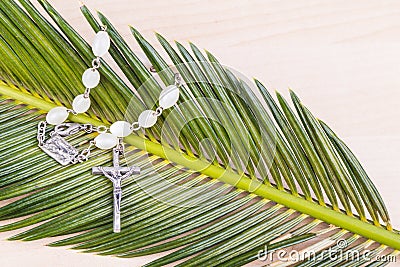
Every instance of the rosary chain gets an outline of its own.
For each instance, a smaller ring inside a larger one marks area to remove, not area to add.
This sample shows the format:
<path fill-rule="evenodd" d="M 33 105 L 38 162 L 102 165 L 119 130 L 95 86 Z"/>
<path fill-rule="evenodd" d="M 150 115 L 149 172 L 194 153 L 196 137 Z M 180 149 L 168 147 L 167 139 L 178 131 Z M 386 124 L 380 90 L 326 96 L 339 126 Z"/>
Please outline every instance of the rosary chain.
<path fill-rule="evenodd" d="M 96 146 L 102 149 L 108 149 L 112 143 L 120 153 L 123 153 L 124 147 L 122 137 L 134 131 L 140 130 L 142 128 L 148 128 L 154 125 L 159 117 L 163 114 L 164 109 L 171 107 L 176 104 L 179 97 L 179 88 L 182 84 L 182 79 L 178 72 L 173 75 L 173 83 L 166 87 L 159 96 L 159 106 L 154 110 L 144 110 L 139 116 L 138 121 L 131 123 L 124 121 L 119 121 L 108 127 L 103 125 L 95 126 L 90 124 L 68 123 L 64 123 L 69 113 L 76 115 L 80 113 L 84 113 L 90 108 L 90 95 L 91 89 L 95 88 L 99 83 L 100 73 L 98 70 L 104 62 L 102 56 L 106 54 L 110 47 L 110 38 L 106 30 L 107 26 L 101 26 L 101 32 L 96 33 L 96 38 L 93 45 L 92 50 L 95 57 L 92 59 L 91 66 L 82 74 L 82 81 L 86 88 L 83 94 L 76 96 L 72 104 L 72 109 L 63 108 L 57 107 L 50 110 L 46 117 L 46 121 L 40 122 L 38 128 L 37 139 L 40 147 L 60 162 L 61 164 L 68 163 L 61 160 L 57 155 L 62 155 L 72 151 L 76 155 L 70 162 L 73 164 L 86 161 L 90 155 L 92 146 Z M 53 143 L 60 148 L 68 142 L 64 139 L 60 139 L 60 137 L 66 137 L 77 133 L 81 131 L 88 133 L 96 132 L 100 134 L 94 140 L 90 141 L 88 147 L 79 153 L 72 145 L 70 151 L 57 151 L 52 154 L 47 151 L 47 143 Z M 54 130 L 50 132 L 51 140 L 45 142 L 46 136 L 46 129 L 47 123 L 55 125 Z M 131 127 L 127 132 L 125 127 Z"/>

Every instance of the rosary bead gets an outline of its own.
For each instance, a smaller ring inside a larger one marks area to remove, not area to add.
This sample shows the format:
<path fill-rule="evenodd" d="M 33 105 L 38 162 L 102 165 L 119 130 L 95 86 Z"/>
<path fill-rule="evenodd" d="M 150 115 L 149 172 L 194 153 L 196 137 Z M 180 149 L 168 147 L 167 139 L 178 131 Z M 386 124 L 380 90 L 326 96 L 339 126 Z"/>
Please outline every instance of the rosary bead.
<path fill-rule="evenodd" d="M 46 120 L 48 124 L 57 125 L 62 123 L 67 119 L 68 115 L 68 113 L 67 108 L 63 107 L 59 106 L 61 107 L 56 107 L 50 110 L 46 116 Z"/>
<path fill-rule="evenodd" d="M 156 122 L 157 121 L 157 117 L 154 111 L 152 110 L 145 110 L 139 115 L 138 122 L 141 127 L 146 128 L 152 127 Z"/>
<path fill-rule="evenodd" d="M 117 136 L 114 135 L 109 133 L 101 133 L 94 139 L 96 147 L 100 148 L 101 149 L 110 149 L 117 145 L 118 141 Z"/>
<path fill-rule="evenodd" d="M 110 38 L 107 32 L 103 31 L 98 31 L 93 42 L 92 49 L 94 55 L 98 57 L 101 57 L 105 55 L 108 51 L 110 47 Z"/>
<path fill-rule="evenodd" d="M 124 121 L 117 121 L 110 126 L 110 132 L 114 135 L 118 137 L 125 137 L 131 134 L 132 132 L 131 126 L 128 122 Z"/>
<path fill-rule="evenodd" d="M 159 105 L 164 109 L 166 109 L 171 107 L 174 105 L 175 105 L 179 98 L 179 88 L 175 85 L 169 85 L 169 86 L 162 90 L 160 95 L 159 98 Z"/>
<path fill-rule="evenodd" d="M 89 97 L 86 97 L 82 94 L 75 97 L 72 104 L 73 110 L 77 113 L 84 113 L 89 109 L 91 102 Z"/>
<path fill-rule="evenodd" d="M 95 87 L 99 84 L 100 80 L 100 73 L 95 69 L 90 68 L 85 71 L 82 76 L 82 81 L 85 87 L 90 89 Z"/>

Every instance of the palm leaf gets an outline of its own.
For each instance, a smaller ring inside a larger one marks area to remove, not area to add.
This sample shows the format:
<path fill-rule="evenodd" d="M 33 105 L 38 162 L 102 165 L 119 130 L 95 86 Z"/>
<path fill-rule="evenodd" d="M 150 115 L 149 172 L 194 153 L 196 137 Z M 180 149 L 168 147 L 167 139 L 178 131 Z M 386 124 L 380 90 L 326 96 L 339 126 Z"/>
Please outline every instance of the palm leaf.
<path fill-rule="evenodd" d="M 142 167 L 142 174 L 125 182 L 122 221 L 124 231 L 116 236 L 110 229 L 112 207 L 111 186 L 104 177 L 92 176 L 89 167 L 110 163 L 111 155 L 103 151 L 93 151 L 91 160 L 79 165 L 63 167 L 51 160 L 37 147 L 35 127 L 46 112 L 57 105 L 69 106 L 74 96 L 82 92 L 80 76 L 93 58 L 89 44 L 44 0 L 38 1 L 54 23 L 50 22 L 27 0 L 0 2 L 0 83 L 1 159 L 0 200 L 23 196 L 0 208 L 0 219 L 24 218 L 0 227 L 2 232 L 39 224 L 10 238 L 14 240 L 33 240 L 54 236 L 61 237 L 50 246 L 73 245 L 73 249 L 123 257 L 136 257 L 176 249 L 147 265 L 160 266 L 180 260 L 182 266 L 217 265 L 238 266 L 257 260 L 258 252 L 267 244 L 270 252 L 298 244 L 321 255 L 321 260 L 317 263 L 311 259 L 303 259 L 298 266 L 362 266 L 383 266 L 389 262 L 330 259 L 323 255 L 324 249 L 337 247 L 336 241 L 343 239 L 354 250 L 362 252 L 370 248 L 372 255 L 396 256 L 400 247 L 399 234 L 392 228 L 387 210 L 381 196 L 355 156 L 340 138 L 324 123 L 316 118 L 291 91 L 293 107 L 277 92 L 277 102 L 259 80 L 253 84 L 224 66 L 208 51 L 204 54 L 192 43 L 188 48 L 177 42 L 175 49 L 161 34 L 156 36 L 174 68 L 153 47 L 137 30 L 131 27 L 132 34 L 157 73 L 152 73 L 133 51 L 107 18 L 98 12 L 98 21 L 85 5 L 80 10 L 95 31 L 105 24 L 112 39 L 110 54 L 118 68 L 113 68 L 102 59 L 102 82 L 92 93 L 92 107 L 87 114 L 70 117 L 75 122 L 103 125 L 122 119 L 135 120 L 143 109 L 154 108 L 160 90 L 173 81 L 174 72 L 178 71 L 185 83 L 182 87 L 179 105 L 171 111 L 165 112 L 154 127 L 127 137 L 126 162 Z M 85 147 L 95 134 L 74 136 L 68 140 L 77 147 Z M 286 265 L 290 263 L 276 261 L 274 265 Z M 65 234 L 74 234 L 66 239 Z"/>

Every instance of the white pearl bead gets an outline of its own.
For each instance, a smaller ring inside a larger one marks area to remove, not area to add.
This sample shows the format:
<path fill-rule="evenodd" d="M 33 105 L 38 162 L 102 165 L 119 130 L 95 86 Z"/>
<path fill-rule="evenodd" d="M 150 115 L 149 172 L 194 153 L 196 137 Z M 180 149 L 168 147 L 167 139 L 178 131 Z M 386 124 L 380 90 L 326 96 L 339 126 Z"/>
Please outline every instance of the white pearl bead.
<path fill-rule="evenodd" d="M 174 105 L 175 105 L 179 98 L 179 88 L 175 85 L 170 85 L 161 91 L 159 98 L 159 105 L 164 109 L 166 109 L 171 107 Z"/>
<path fill-rule="evenodd" d="M 82 81 L 85 87 L 90 89 L 95 87 L 99 84 L 100 80 L 100 73 L 95 69 L 90 68 L 85 71 L 82 76 Z"/>
<path fill-rule="evenodd" d="M 61 107 L 56 107 L 50 110 L 46 116 L 46 120 L 48 124 L 57 125 L 62 123 L 67 119 L 68 115 L 68 113 L 67 108 L 63 107 L 59 106 Z"/>
<path fill-rule="evenodd" d="M 94 139 L 95 143 L 96 146 L 101 149 L 110 149 L 117 145 L 118 141 L 117 136 L 114 135 L 109 133 L 101 133 Z"/>
<path fill-rule="evenodd" d="M 84 95 L 82 94 L 75 97 L 72 104 L 73 110 L 77 113 L 84 113 L 89 109 L 91 102 L 89 98 L 90 97 L 84 97 Z"/>
<path fill-rule="evenodd" d="M 93 42 L 92 49 L 94 55 L 98 57 L 101 57 L 105 55 L 108 51 L 110 47 L 110 38 L 107 32 L 103 31 L 99 31 L 96 35 Z"/>
<path fill-rule="evenodd" d="M 132 132 L 131 126 L 128 122 L 124 121 L 117 121 L 110 126 L 110 132 L 114 135 L 118 137 L 125 137 L 131 134 Z"/>
<path fill-rule="evenodd" d="M 148 128 L 152 126 L 156 123 L 157 119 L 157 116 L 156 116 L 154 111 L 150 110 L 145 110 L 139 115 L 138 122 L 140 126 L 144 128 Z"/>

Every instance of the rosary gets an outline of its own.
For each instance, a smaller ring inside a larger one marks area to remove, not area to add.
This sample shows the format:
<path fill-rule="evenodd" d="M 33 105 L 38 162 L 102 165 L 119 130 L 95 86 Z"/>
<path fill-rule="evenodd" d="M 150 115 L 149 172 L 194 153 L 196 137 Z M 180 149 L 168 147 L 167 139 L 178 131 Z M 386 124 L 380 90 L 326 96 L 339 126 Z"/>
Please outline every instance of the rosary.
<path fill-rule="evenodd" d="M 175 105 L 179 98 L 180 76 L 175 74 L 175 83 L 162 90 L 159 99 L 159 106 L 155 111 L 151 110 L 145 110 L 139 116 L 137 122 L 131 123 L 124 121 L 116 121 L 108 128 L 105 126 L 94 126 L 90 124 L 64 123 L 71 112 L 74 116 L 79 113 L 84 113 L 89 109 L 91 102 L 89 97 L 91 89 L 95 88 L 100 82 L 100 72 L 97 70 L 100 66 L 100 58 L 106 54 L 110 47 L 110 37 L 106 31 L 106 27 L 102 26 L 100 31 L 96 33 L 92 48 L 95 58 L 92 62 L 92 68 L 87 69 L 82 76 L 82 82 L 86 89 L 83 94 L 76 96 L 72 103 L 72 110 L 61 106 L 51 109 L 46 116 L 46 121 L 41 121 L 38 125 L 38 146 L 46 153 L 62 165 L 74 164 L 86 161 L 90 154 L 91 148 L 95 146 L 101 149 L 113 149 L 113 167 L 104 167 L 100 166 L 92 168 L 92 174 L 100 174 L 105 176 L 112 181 L 114 202 L 113 228 L 114 232 L 120 232 L 121 228 L 120 221 L 120 211 L 122 195 L 121 185 L 122 181 L 132 175 L 140 173 L 140 167 L 121 167 L 119 161 L 124 152 L 123 138 L 140 129 L 152 127 L 156 122 L 162 111 Z M 84 130 L 86 133 L 97 132 L 100 134 L 90 142 L 88 147 L 80 152 L 63 138 L 77 133 Z M 46 124 L 56 125 L 54 129 L 50 134 L 50 138 L 45 141 Z"/>

